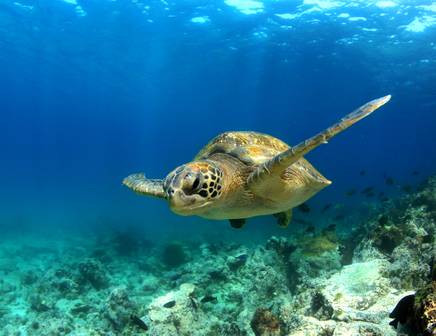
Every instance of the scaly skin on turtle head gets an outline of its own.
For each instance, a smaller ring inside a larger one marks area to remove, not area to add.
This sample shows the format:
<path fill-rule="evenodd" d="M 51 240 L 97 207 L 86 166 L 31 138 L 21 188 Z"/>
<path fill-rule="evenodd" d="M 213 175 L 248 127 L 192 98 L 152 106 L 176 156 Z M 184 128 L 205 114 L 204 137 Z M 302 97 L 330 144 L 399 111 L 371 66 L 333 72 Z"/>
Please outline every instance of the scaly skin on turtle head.
<path fill-rule="evenodd" d="M 213 204 L 221 196 L 223 189 L 223 172 L 215 163 L 206 160 L 204 161 L 196 161 L 185 164 L 177 168 L 167 175 L 164 181 L 163 188 L 171 209 L 174 212 L 180 215 L 197 215 L 202 213 Z"/>

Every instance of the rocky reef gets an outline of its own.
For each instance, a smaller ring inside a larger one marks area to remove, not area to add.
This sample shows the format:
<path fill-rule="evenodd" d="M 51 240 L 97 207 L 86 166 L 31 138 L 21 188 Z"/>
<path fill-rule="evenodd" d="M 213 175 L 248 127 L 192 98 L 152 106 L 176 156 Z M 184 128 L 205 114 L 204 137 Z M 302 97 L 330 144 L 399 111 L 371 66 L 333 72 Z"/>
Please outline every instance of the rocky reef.
<path fill-rule="evenodd" d="M 415 329 L 420 333 L 427 335 L 434 335 L 436 332 L 436 280 L 433 280 L 430 284 L 418 290 L 415 296 L 413 311 L 414 313 L 413 318 L 415 322 Z"/>
<path fill-rule="evenodd" d="M 418 191 L 387 203 L 382 209 L 370 214 L 346 234 L 337 231 L 333 225 L 308 232 L 304 230 L 281 237 L 272 237 L 263 244 L 256 246 L 246 246 L 237 243 L 214 241 L 186 241 L 149 243 L 125 232 L 94 240 L 82 236 L 68 239 L 47 247 L 43 241 L 3 241 L 0 247 L 0 335 L 11 336 L 91 335 L 216 336 L 281 336 L 436 335 L 435 259 L 436 246 L 436 179 L 432 178 Z"/>

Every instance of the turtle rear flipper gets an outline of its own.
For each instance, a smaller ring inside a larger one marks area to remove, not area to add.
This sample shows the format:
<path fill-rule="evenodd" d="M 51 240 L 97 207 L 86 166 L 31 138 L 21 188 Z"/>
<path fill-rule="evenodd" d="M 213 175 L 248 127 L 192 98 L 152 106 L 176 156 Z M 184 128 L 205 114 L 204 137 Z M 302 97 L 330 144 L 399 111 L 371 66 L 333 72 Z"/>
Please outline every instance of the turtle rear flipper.
<path fill-rule="evenodd" d="M 163 180 L 159 179 L 147 179 L 143 173 L 138 173 L 130 175 L 123 180 L 123 184 L 139 194 L 157 197 L 160 198 L 165 198 L 165 194 L 163 186 Z"/>
<path fill-rule="evenodd" d="M 232 228 L 239 229 L 243 228 L 246 222 L 246 219 L 242 218 L 243 219 L 229 219 L 230 224 Z"/>
<path fill-rule="evenodd" d="M 257 167 L 248 177 L 248 185 L 254 189 L 265 182 L 267 183 L 270 177 L 275 177 L 279 176 L 291 165 L 308 153 L 320 145 L 325 144 L 334 136 L 346 129 L 355 123 L 367 116 L 390 100 L 391 96 L 388 95 L 381 98 L 376 99 L 369 102 L 359 108 L 346 116 L 337 123 L 316 135 L 281 153 Z"/>
<path fill-rule="evenodd" d="M 290 209 L 288 210 L 283 212 L 277 213 L 273 215 L 277 220 L 278 225 L 282 228 L 287 228 L 290 223 L 292 219 L 292 209 Z"/>

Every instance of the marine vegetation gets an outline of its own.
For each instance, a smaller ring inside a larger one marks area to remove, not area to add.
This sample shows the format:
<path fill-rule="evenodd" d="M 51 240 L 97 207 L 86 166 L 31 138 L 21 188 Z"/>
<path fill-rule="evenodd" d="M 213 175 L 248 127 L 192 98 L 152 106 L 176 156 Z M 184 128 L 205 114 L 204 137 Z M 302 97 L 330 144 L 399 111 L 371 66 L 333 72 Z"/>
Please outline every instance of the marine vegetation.
<path fill-rule="evenodd" d="M 431 283 L 418 290 L 415 295 L 414 310 L 414 315 L 416 322 L 416 326 L 417 330 L 425 335 L 434 335 L 436 332 L 436 280 L 433 280 Z"/>
<path fill-rule="evenodd" d="M 280 321 L 270 310 L 263 308 L 258 308 L 255 313 L 250 323 L 251 327 L 254 332 L 255 336 L 280 336 L 285 335 L 285 331 Z"/>
<path fill-rule="evenodd" d="M 26 243 L 14 241 L 0 249 L 0 304 L 0 320 L 4 336 L 17 335 L 17 330 L 22 331 L 20 335 L 44 336 L 51 335 L 96 335 L 223 336 L 284 335 L 288 336 L 351 335 L 413 336 L 405 330 L 418 330 L 423 335 L 432 335 L 434 328 L 435 285 L 434 280 L 436 178 L 431 178 L 415 193 L 404 195 L 387 208 L 376 209 L 347 236 L 337 234 L 336 225 L 329 225 L 310 234 L 304 233 L 304 228 L 292 235 L 276 236 L 259 245 L 247 245 L 224 241 L 178 240 L 171 243 L 155 243 L 147 248 L 147 253 L 136 253 L 134 258 L 120 257 L 113 239 L 92 241 L 83 236 L 72 239 L 70 245 L 61 249 L 44 247 L 44 258 L 32 256 L 34 249 Z M 388 250 L 379 238 L 392 225 L 398 228 L 402 239 L 394 242 Z M 341 263 L 343 256 L 341 246 L 350 238 L 357 247 L 347 251 L 351 262 L 345 265 Z M 44 268 L 39 267 L 42 259 L 45 264 Z M 96 258 L 94 250 L 100 251 Z"/>
<path fill-rule="evenodd" d="M 324 231 L 319 234 L 315 236 L 311 237 L 306 237 L 302 239 L 301 244 L 302 251 L 303 255 L 308 256 L 315 256 L 323 254 L 325 252 L 333 251 L 337 249 L 339 245 L 338 244 L 338 239 L 334 231 Z"/>
<path fill-rule="evenodd" d="M 172 242 L 164 246 L 163 250 L 162 251 L 162 261 L 164 265 L 170 268 L 174 268 L 179 266 L 185 263 L 188 259 L 188 255 L 186 251 L 184 246 L 181 244 L 176 242 Z"/>

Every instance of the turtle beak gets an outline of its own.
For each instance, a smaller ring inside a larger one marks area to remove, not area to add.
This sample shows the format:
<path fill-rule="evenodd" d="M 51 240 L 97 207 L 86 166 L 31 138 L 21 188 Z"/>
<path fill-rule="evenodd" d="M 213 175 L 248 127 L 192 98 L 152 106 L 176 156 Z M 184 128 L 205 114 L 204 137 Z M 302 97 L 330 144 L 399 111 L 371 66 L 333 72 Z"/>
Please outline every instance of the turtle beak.
<path fill-rule="evenodd" d="M 173 194 L 167 198 L 169 202 L 170 209 L 175 213 L 182 216 L 197 215 L 201 212 L 198 210 L 210 204 L 212 202 L 204 201 L 200 196 L 196 195 L 187 195 L 181 190 L 175 190 Z M 198 203 L 199 200 L 201 200 L 201 203 Z M 167 194 L 170 195 L 170 193 Z"/>
<path fill-rule="evenodd" d="M 168 197 L 169 205 L 172 211 L 180 215 L 189 215 L 190 210 L 190 206 L 194 204 L 195 203 L 195 199 L 193 197 L 189 197 L 185 195 L 185 193 L 181 190 L 169 190 L 168 193 Z"/>

